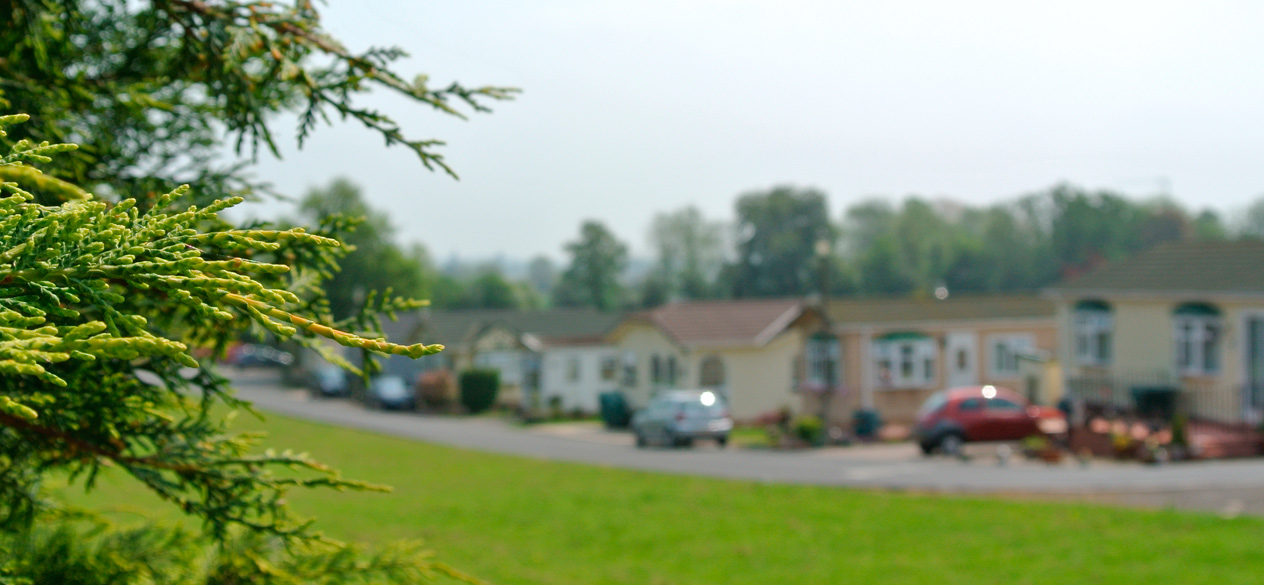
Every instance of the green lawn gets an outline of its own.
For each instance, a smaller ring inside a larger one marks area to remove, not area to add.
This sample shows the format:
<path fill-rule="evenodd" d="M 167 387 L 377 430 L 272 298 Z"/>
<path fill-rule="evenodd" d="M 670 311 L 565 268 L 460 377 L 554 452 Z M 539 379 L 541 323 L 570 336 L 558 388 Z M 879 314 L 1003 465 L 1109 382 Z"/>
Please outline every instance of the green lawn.
<path fill-rule="evenodd" d="M 684 477 L 475 453 L 271 416 L 272 446 L 303 448 L 354 478 L 395 485 L 394 494 L 311 492 L 294 496 L 297 508 L 318 515 L 327 533 L 341 538 L 370 541 L 403 538 L 424 538 L 445 561 L 496 583 L 758 584 L 823 583 L 1053 583 L 1255 583 L 1264 572 L 1264 521 L 1165 511 L 1138 511 L 1083 505 L 922 496 Z M 119 476 L 109 476 L 94 494 L 73 499 L 137 510 L 159 507 Z"/>

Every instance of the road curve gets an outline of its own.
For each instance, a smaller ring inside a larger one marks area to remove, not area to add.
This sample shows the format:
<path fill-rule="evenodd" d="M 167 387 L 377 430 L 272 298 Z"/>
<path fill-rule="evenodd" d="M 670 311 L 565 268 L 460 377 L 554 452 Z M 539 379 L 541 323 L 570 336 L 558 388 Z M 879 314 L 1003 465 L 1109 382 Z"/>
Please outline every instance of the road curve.
<path fill-rule="evenodd" d="M 1065 498 L 1133 505 L 1211 510 L 1232 515 L 1244 513 L 1264 516 L 1264 460 L 1203 461 L 1157 466 L 1095 462 L 1085 466 L 1072 463 L 1052 466 L 1015 460 L 1004 466 L 987 450 L 979 451 L 990 455 L 967 462 L 945 458 L 921 458 L 912 446 L 846 447 L 790 452 L 729 448 L 669 449 L 636 449 L 628 438 L 582 427 L 558 428 L 551 432 L 532 430 L 495 419 L 436 416 L 369 410 L 345 400 L 313 400 L 305 392 L 280 388 L 275 377 L 261 371 L 235 377 L 238 395 L 266 411 L 309 420 L 468 449 L 537 458 L 661 472 L 784 483 L 826 485 L 940 493 L 997 494 L 1020 497 Z"/>

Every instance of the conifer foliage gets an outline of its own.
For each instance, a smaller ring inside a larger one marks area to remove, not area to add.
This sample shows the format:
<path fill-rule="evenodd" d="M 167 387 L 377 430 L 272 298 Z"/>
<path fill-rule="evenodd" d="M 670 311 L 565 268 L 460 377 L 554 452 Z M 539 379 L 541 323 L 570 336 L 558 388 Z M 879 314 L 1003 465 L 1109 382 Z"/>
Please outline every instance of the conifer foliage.
<path fill-rule="evenodd" d="M 156 580 L 155 567 L 168 566 L 170 582 L 240 582 L 286 574 L 298 583 L 329 579 L 341 573 L 361 572 L 408 583 L 436 573 L 464 576 L 432 560 L 414 545 L 399 545 L 375 556 L 358 555 L 356 549 L 321 538 L 305 520 L 293 517 L 284 504 L 285 493 L 296 486 L 370 490 L 383 488 L 345 479 L 303 454 L 255 451 L 258 437 L 229 434 L 213 407 L 249 408 L 232 396 L 224 379 L 191 355 L 191 345 L 218 348 L 252 325 L 282 337 L 325 337 L 367 351 L 418 357 L 443 349 L 435 345 L 400 346 L 374 336 L 339 330 L 356 320 L 330 326 L 321 306 L 292 291 L 314 286 L 319 277 L 296 274 L 284 260 L 304 256 L 306 271 L 328 272 L 340 253 L 338 241 L 302 230 L 234 229 L 218 220 L 217 214 L 242 200 L 230 197 L 202 208 L 180 204 L 186 187 L 162 196 L 144 213 L 131 198 L 111 205 L 86 196 L 55 206 L 39 205 L 34 194 L 14 182 L 1 182 L 0 197 L 0 553 L 0 579 L 32 578 L 35 583 L 67 579 L 67 574 L 46 574 L 53 566 L 39 558 L 57 538 L 74 543 L 73 528 L 50 521 L 65 513 L 41 494 L 42 480 L 49 472 L 63 471 L 89 485 L 104 467 L 118 467 L 185 512 L 201 518 L 218 554 L 205 557 L 186 553 L 198 540 L 178 532 L 151 531 L 136 539 L 137 548 L 104 555 L 101 562 L 156 555 L 166 563 L 136 562 L 110 572 L 98 564 L 58 569 L 82 577 L 85 572 L 123 577 L 115 582 Z M 75 148 L 71 145 L 19 141 L 0 161 L 0 168 L 37 176 L 38 165 Z M 371 314 L 420 306 L 418 301 L 386 297 L 367 306 Z M 0 131 L 27 118 L 23 115 L 0 116 Z M 68 188 L 55 179 L 42 177 L 54 188 Z M 273 474 L 278 466 L 304 472 Z"/>

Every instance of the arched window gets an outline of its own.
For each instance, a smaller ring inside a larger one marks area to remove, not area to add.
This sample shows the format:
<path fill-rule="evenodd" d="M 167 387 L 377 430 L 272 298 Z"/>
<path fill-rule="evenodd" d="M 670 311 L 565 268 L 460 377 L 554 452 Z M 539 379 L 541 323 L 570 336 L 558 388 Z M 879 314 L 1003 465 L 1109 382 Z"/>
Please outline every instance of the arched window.
<path fill-rule="evenodd" d="M 725 370 L 723 361 L 718 356 L 712 355 L 703 359 L 700 366 L 700 380 L 699 385 L 706 388 L 718 388 L 724 386 L 725 382 Z"/>
<path fill-rule="evenodd" d="M 1214 374 L 1220 372 L 1221 358 L 1220 340 L 1222 329 L 1220 311 L 1214 306 L 1204 303 L 1186 303 L 1177 307 L 1174 312 L 1175 365 L 1178 372 L 1187 375 L 1201 375 Z"/>
<path fill-rule="evenodd" d="M 1080 365 L 1105 366 L 1111 364 L 1113 348 L 1113 315 L 1110 307 L 1106 302 L 1089 300 L 1077 303 L 1074 310 L 1073 321 L 1073 329 L 1075 337 L 1075 356 Z"/>

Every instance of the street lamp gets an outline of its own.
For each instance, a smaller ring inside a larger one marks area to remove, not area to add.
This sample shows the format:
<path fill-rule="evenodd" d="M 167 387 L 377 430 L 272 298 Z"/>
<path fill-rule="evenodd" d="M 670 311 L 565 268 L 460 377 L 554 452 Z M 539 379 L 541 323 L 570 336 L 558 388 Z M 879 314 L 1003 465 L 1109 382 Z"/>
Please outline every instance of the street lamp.
<path fill-rule="evenodd" d="M 827 238 L 823 237 L 816 240 L 814 248 L 819 261 L 820 305 L 821 315 L 826 324 L 827 331 L 832 337 L 832 331 L 830 331 L 828 314 L 830 258 L 832 250 L 832 242 Z M 830 403 L 836 384 L 837 369 L 833 365 L 833 356 L 830 352 L 825 355 L 825 381 L 820 395 L 821 411 L 820 418 L 826 439 L 830 436 L 829 411 Z M 826 352 L 830 351 L 832 344 L 826 344 Z"/>

